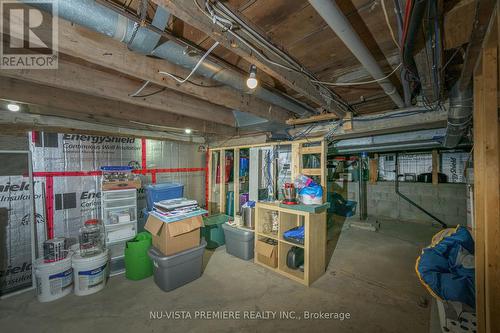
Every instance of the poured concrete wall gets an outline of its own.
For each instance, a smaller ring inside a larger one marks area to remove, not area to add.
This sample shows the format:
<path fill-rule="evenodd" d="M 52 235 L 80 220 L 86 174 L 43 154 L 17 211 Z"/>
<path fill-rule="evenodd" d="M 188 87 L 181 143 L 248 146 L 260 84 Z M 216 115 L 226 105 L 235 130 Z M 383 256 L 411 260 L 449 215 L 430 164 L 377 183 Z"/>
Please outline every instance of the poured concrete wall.
<path fill-rule="evenodd" d="M 467 216 L 466 207 L 466 185 L 454 183 L 433 185 L 425 183 L 402 183 L 399 184 L 401 192 L 431 213 L 449 225 L 455 225 L 457 224 L 466 225 Z M 367 197 L 368 215 L 375 218 L 384 218 L 415 222 L 429 222 L 433 220 L 418 209 L 414 207 L 396 194 L 394 187 L 394 182 L 378 182 L 375 184 L 367 184 L 367 189 L 368 193 Z M 348 200 L 358 201 L 358 182 L 337 182 L 330 184 L 329 190 L 334 190 Z M 360 213 L 357 209 L 356 214 Z"/>

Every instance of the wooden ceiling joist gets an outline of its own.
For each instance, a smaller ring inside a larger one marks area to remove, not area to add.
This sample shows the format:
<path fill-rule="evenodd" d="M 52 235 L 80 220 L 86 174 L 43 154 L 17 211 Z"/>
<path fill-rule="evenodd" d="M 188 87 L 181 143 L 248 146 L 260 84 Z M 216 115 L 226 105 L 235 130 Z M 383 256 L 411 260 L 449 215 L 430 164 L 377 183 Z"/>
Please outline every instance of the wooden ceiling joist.
<path fill-rule="evenodd" d="M 58 69 L 53 71 L 43 70 L 4 70 L 0 72 L 0 76 L 23 80 L 53 87 L 106 98 L 130 104 L 136 106 L 139 114 L 142 107 L 158 110 L 158 112 L 167 112 L 218 123 L 235 127 L 235 122 L 233 114 L 229 109 L 206 102 L 188 95 L 182 94 L 168 89 L 158 94 L 144 98 L 130 97 L 129 94 L 136 91 L 141 86 L 141 82 L 130 79 L 82 65 L 60 60 Z"/>
<path fill-rule="evenodd" d="M 308 77 L 304 73 L 288 70 L 271 64 L 259 56 L 245 44 L 213 23 L 212 20 L 201 12 L 193 1 L 152 0 L 157 4 L 166 8 L 175 16 L 181 19 L 190 25 L 208 34 L 212 38 L 217 41 L 227 49 L 230 50 L 250 63 L 254 64 L 266 73 L 275 78 L 293 90 L 301 94 L 308 99 L 318 105 L 342 117 L 345 115 L 344 111 L 327 104 L 320 92 L 318 87 L 312 83 Z M 274 55 L 269 52 L 262 51 L 269 59 L 279 62 L 280 60 Z M 250 25 L 252 23 L 246 22 Z"/>
<path fill-rule="evenodd" d="M 461 91 L 465 90 L 470 85 L 474 69 L 476 68 L 481 52 L 484 38 L 486 34 L 490 20 L 494 11 L 493 10 L 497 1 L 493 0 L 476 0 L 476 14 L 474 24 L 471 35 L 470 41 L 466 50 L 463 67 L 459 81 Z"/>
<path fill-rule="evenodd" d="M 123 127 L 138 128 L 146 128 L 158 130 L 172 128 L 183 129 L 188 127 L 197 132 L 227 136 L 236 134 L 236 129 L 229 126 L 198 119 L 160 111 L 144 107 L 139 108 L 135 105 L 79 93 L 66 90 L 9 78 L 0 77 L 0 99 L 9 100 L 28 104 L 26 112 L 54 116 L 59 116 L 72 119 L 109 124 L 115 124 Z"/>
<path fill-rule="evenodd" d="M 227 86 L 219 85 L 214 87 L 217 82 L 194 76 L 193 80 L 200 84 L 192 84 L 188 82 L 180 84 L 173 80 L 160 74 L 159 71 L 169 72 L 185 78 L 190 72 L 165 60 L 142 55 L 129 50 L 126 45 L 113 39 L 79 26 L 74 25 L 67 21 L 59 18 L 58 23 L 59 38 L 58 43 L 59 53 L 68 55 L 127 75 L 144 81 L 148 80 L 152 83 L 201 99 L 214 104 L 216 108 L 221 106 L 233 110 L 250 113 L 256 116 L 283 124 L 292 115 L 290 111 L 278 106 L 262 100 L 250 94 L 246 94 Z M 205 87 L 199 85 L 207 85 Z"/>

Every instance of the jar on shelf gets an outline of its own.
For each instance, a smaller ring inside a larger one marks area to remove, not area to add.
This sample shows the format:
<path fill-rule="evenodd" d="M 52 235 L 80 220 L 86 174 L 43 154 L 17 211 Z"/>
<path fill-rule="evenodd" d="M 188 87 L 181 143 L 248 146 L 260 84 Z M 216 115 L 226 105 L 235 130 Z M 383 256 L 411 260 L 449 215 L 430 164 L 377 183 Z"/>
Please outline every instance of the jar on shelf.
<path fill-rule="evenodd" d="M 92 219 L 86 221 L 79 231 L 79 235 L 80 255 L 84 257 L 92 256 L 100 253 L 104 251 L 104 231 L 102 225 L 98 219 Z"/>

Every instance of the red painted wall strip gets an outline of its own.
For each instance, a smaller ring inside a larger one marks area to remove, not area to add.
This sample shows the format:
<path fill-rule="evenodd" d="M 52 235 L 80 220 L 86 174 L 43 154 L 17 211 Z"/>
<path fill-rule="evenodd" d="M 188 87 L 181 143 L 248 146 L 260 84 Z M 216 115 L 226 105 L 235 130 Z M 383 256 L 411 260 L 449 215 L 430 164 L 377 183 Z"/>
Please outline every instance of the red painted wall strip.
<path fill-rule="evenodd" d="M 147 139 L 143 138 L 141 140 L 142 162 L 142 170 L 146 170 L 147 168 L 147 147 L 146 140 Z"/>
<path fill-rule="evenodd" d="M 33 176 L 36 177 L 61 177 L 80 176 L 98 176 L 102 175 L 102 171 L 66 171 L 64 172 L 33 172 Z"/>
<path fill-rule="evenodd" d="M 54 238 L 54 198 L 53 177 L 48 175 L 46 178 L 46 191 L 45 195 L 46 207 L 46 218 L 47 234 L 47 238 L 50 239 Z"/>
<path fill-rule="evenodd" d="M 33 177 L 60 177 L 83 176 L 98 176 L 102 175 L 102 171 L 66 171 L 62 172 L 33 172 Z M 173 173 L 194 172 L 198 172 L 205 171 L 207 168 L 170 168 L 168 169 L 145 169 L 133 170 L 132 172 L 137 174 L 156 173 Z"/>
<path fill-rule="evenodd" d="M 207 149 L 205 156 L 206 161 L 205 162 L 205 172 L 204 170 L 205 176 L 205 206 L 208 211 L 209 205 L 209 177 L 210 175 L 208 173 L 209 169 L 210 155 L 210 149 Z"/>
<path fill-rule="evenodd" d="M 156 171 L 152 171 L 154 172 L 151 172 L 152 182 L 152 184 L 156 184 L 157 180 L 156 175 Z"/>

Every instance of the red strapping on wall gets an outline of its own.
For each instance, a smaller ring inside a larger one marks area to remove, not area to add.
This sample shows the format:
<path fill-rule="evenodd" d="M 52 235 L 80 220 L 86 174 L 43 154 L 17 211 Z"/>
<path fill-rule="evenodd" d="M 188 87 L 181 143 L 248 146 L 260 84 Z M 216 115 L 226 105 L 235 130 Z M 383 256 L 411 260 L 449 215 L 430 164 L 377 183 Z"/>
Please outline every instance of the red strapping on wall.
<path fill-rule="evenodd" d="M 142 162 L 142 170 L 146 170 L 147 168 L 147 147 L 146 140 L 147 139 L 143 138 L 141 140 Z"/>
<path fill-rule="evenodd" d="M 209 205 L 209 176 L 208 171 L 209 173 L 210 152 L 210 149 L 207 149 L 205 156 L 206 161 L 205 162 L 205 206 L 208 211 Z"/>
<path fill-rule="evenodd" d="M 46 218 L 47 234 L 47 238 L 50 239 L 54 238 L 54 197 L 53 180 L 53 176 L 46 176 L 46 191 L 45 195 L 46 203 Z"/>
<path fill-rule="evenodd" d="M 87 176 L 98 176 L 102 175 L 102 171 L 63 171 L 59 172 L 33 172 L 34 177 L 46 177 L 46 193 L 45 197 L 46 209 L 46 215 L 47 235 L 48 239 L 54 238 L 54 198 L 53 177 L 64 177 Z M 151 174 L 153 184 L 156 184 L 157 180 L 157 173 L 173 173 L 196 172 L 205 172 L 205 191 L 206 189 L 205 200 L 208 208 L 208 163 L 202 168 L 165 168 L 147 169 L 146 143 L 146 139 L 141 139 L 142 157 L 142 169 L 132 170 L 133 174 Z M 37 133 L 32 131 L 32 139 L 35 143 Z"/>

